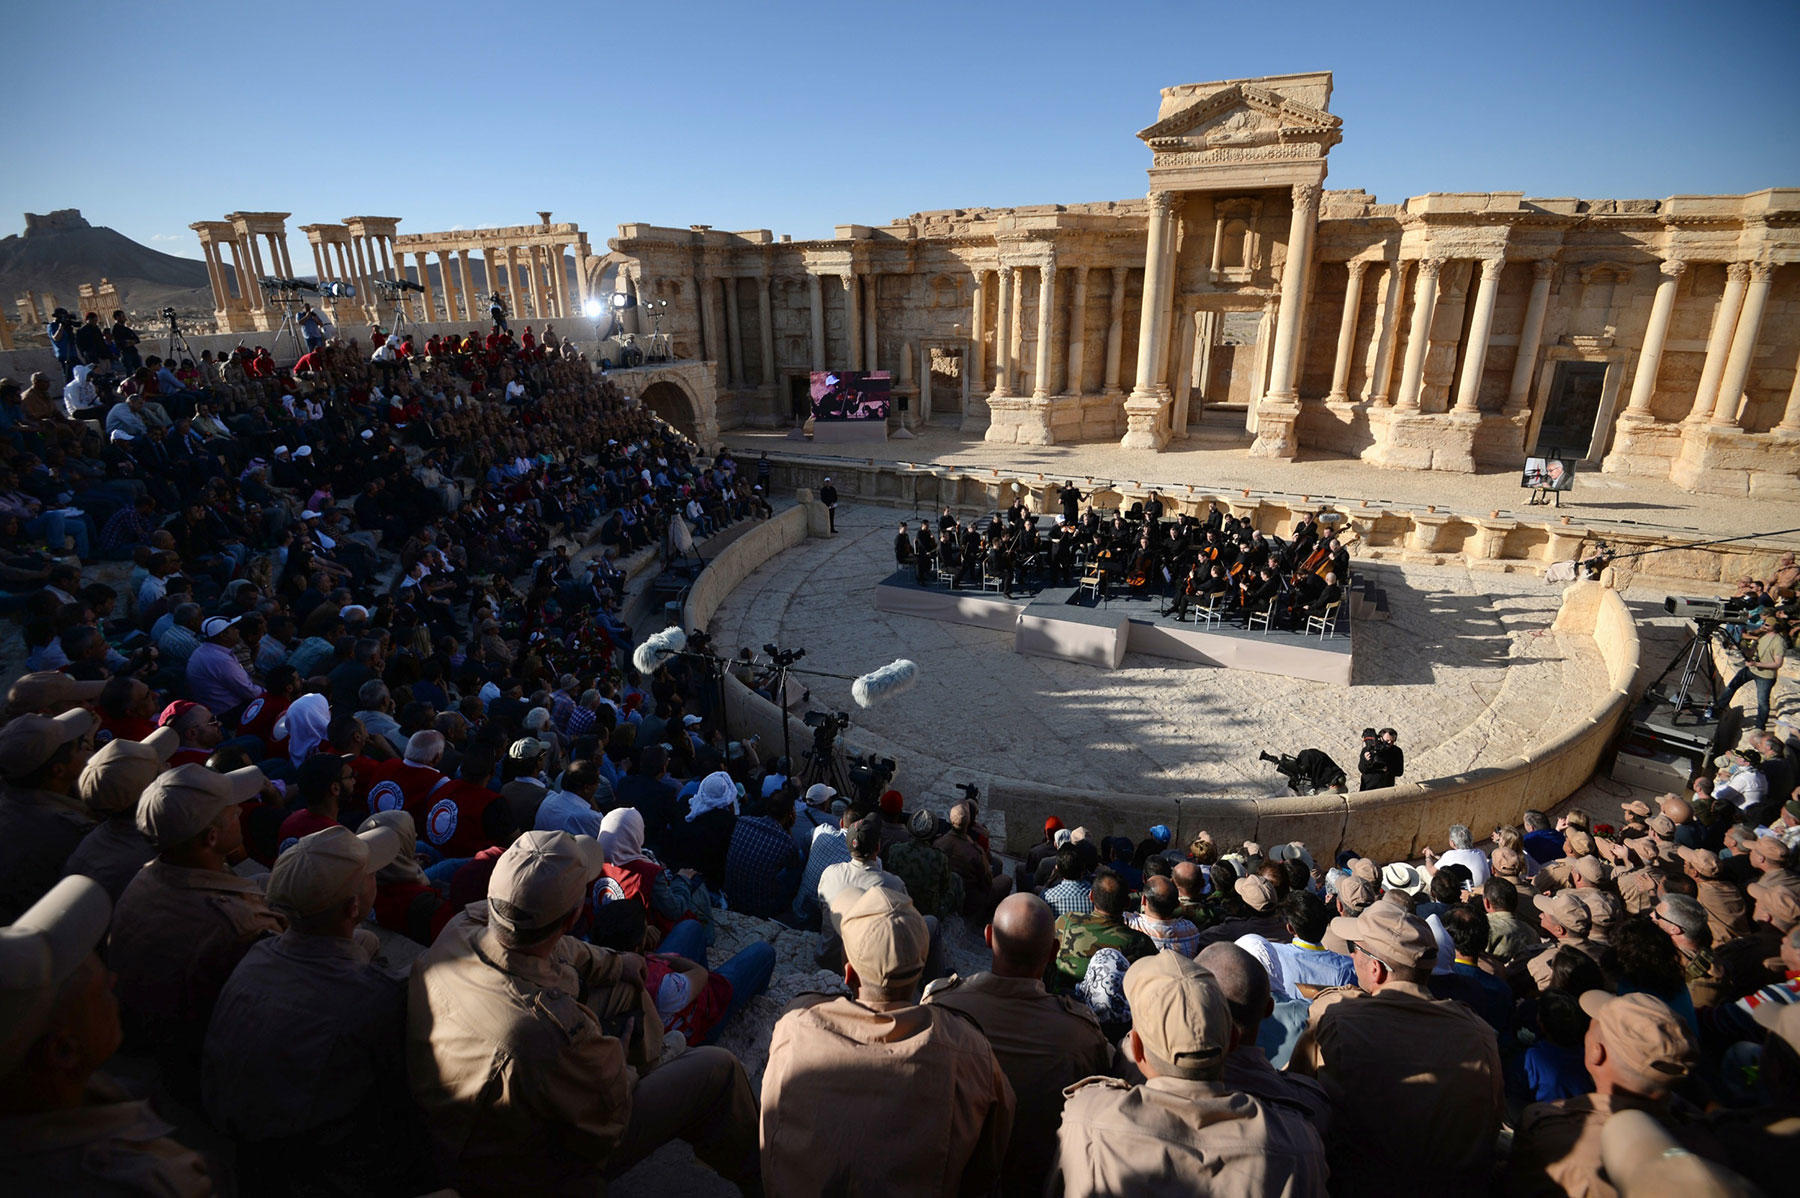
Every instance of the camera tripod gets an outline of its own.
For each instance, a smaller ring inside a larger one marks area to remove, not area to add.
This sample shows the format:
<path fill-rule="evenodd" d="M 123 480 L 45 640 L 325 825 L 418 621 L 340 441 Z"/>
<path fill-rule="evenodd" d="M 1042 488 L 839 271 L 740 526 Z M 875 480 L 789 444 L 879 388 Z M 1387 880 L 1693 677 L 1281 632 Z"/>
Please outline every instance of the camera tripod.
<path fill-rule="evenodd" d="M 178 319 L 171 308 L 164 313 L 167 321 L 165 361 L 171 361 L 177 364 L 184 359 L 199 362 L 199 355 L 194 352 L 179 327 Z M 184 357 L 176 358 L 177 348 Z"/>
<path fill-rule="evenodd" d="M 822 747 L 815 737 L 815 747 L 805 751 L 806 763 L 799 780 L 804 788 L 816 783 L 824 783 L 834 789 L 838 794 L 848 796 L 851 790 L 841 748 L 835 743 L 835 738 Z"/>
<path fill-rule="evenodd" d="M 1703 619 L 1696 622 L 1697 628 L 1684 647 L 1646 690 L 1656 693 L 1677 662 L 1682 662 L 1682 673 L 1675 693 L 1671 700 L 1671 724 L 1684 712 L 1694 706 L 1690 697 L 1695 682 L 1704 679 L 1708 697 L 1706 707 L 1712 707 L 1718 693 L 1718 681 L 1712 659 L 1711 646 L 1720 629 L 1718 622 Z"/>
<path fill-rule="evenodd" d="M 306 352 L 304 340 L 299 331 L 297 309 L 301 302 L 298 296 L 273 297 L 275 302 L 284 308 L 284 315 L 270 346 L 271 356 L 279 356 L 281 340 L 285 336 L 294 342 L 296 360 Z"/>

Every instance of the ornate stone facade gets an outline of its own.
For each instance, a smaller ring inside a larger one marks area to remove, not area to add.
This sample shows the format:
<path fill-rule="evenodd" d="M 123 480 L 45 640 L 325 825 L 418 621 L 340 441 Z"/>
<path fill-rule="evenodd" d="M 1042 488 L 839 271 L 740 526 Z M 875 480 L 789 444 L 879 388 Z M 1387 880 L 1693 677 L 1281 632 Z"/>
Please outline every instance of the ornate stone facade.
<path fill-rule="evenodd" d="M 1455 471 L 1516 466 L 1529 454 L 1556 450 L 1595 469 L 1669 478 L 1693 490 L 1800 496 L 1800 188 L 1651 200 L 1528 199 L 1521 193 L 1433 193 L 1388 205 L 1363 192 L 1322 187 L 1343 125 L 1329 110 L 1329 72 L 1187 85 L 1163 90 L 1156 121 L 1138 134 L 1152 152 L 1146 200 L 918 213 L 879 227 L 840 225 L 831 239 L 797 242 L 768 233 L 625 224 L 587 273 L 590 292 L 609 284 L 659 308 L 678 356 L 711 360 L 720 390 L 721 424 L 779 424 L 812 368 L 889 369 L 909 422 L 952 419 L 994 441 L 1035 444 L 1111 438 L 1141 449 L 1196 439 L 1281 459 L 1305 451 L 1352 455 L 1387 466 Z"/>
<path fill-rule="evenodd" d="M 427 289 L 414 297 L 422 320 L 436 320 L 440 307 L 445 319 L 483 325 L 489 319 L 485 293 L 498 290 L 512 315 L 521 320 L 583 319 L 591 253 L 586 235 L 573 223 L 551 223 L 551 212 L 540 212 L 538 225 L 505 227 L 403 235 L 396 241 L 403 268 L 405 255 L 412 254 L 416 264 L 413 280 Z M 443 291 L 441 307 L 428 265 L 435 254 L 439 261 L 438 283 Z M 471 254 L 480 254 L 484 282 L 478 290 L 471 264 Z M 577 293 L 571 295 L 568 259 L 573 250 Z"/>

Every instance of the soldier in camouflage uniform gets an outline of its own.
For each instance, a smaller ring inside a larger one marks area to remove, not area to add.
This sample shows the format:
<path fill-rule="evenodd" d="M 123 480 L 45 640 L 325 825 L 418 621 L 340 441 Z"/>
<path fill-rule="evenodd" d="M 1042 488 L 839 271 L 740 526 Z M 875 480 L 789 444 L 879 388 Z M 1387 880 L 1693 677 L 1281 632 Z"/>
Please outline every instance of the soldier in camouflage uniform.
<path fill-rule="evenodd" d="M 1116 948 L 1130 962 L 1154 954 L 1157 950 L 1149 937 L 1124 923 L 1123 914 L 1128 898 L 1127 886 L 1116 872 L 1102 866 L 1096 874 L 1092 887 L 1093 911 L 1091 915 L 1062 915 L 1056 922 L 1058 952 L 1048 982 L 1053 991 L 1068 993 L 1085 977 L 1090 960 L 1102 948 Z"/>
<path fill-rule="evenodd" d="M 1679 894 L 1666 894 L 1655 906 L 1652 913 L 1656 925 L 1670 935 L 1680 954 L 1690 998 L 1697 1011 L 1728 1002 L 1731 996 L 1724 971 L 1710 952 L 1712 938 L 1705 909 L 1692 897 Z"/>
<path fill-rule="evenodd" d="M 1181 900 L 1175 917 L 1187 919 L 1202 931 L 1220 922 L 1223 917 L 1216 900 L 1206 898 L 1202 893 L 1206 884 L 1200 865 L 1190 861 L 1178 863 L 1170 873 L 1177 886 Z"/>
<path fill-rule="evenodd" d="M 948 856 L 931 845 L 937 830 L 936 816 L 928 809 L 920 808 L 909 820 L 910 839 L 888 849 L 884 858 L 888 870 L 902 880 L 916 909 L 923 914 L 944 918 L 961 909 L 963 896 L 961 879 L 951 871 Z"/>

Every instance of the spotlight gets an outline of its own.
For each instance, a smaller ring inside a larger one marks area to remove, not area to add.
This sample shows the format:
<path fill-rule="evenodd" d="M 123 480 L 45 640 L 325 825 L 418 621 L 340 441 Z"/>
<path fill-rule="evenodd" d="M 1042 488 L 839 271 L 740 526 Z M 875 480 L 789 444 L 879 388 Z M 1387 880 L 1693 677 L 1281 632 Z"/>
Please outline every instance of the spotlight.
<path fill-rule="evenodd" d="M 624 292 L 614 292 L 610 297 L 611 306 L 615 309 L 621 310 L 630 305 L 631 301 L 629 294 Z"/>
<path fill-rule="evenodd" d="M 596 319 L 600 316 L 603 309 L 599 301 L 595 299 L 588 299 L 584 305 L 584 313 L 591 319 Z"/>

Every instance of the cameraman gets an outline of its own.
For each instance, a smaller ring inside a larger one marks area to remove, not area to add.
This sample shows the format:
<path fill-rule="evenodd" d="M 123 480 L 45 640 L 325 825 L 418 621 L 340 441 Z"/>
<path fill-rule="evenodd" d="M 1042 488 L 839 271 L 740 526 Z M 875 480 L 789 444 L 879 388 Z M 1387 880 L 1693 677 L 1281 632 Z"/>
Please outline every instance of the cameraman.
<path fill-rule="evenodd" d="M 77 328 L 73 317 L 65 308 L 56 307 L 46 327 L 46 332 L 57 360 L 63 371 L 66 382 L 73 381 L 73 368 L 81 362 L 76 336 Z"/>
<path fill-rule="evenodd" d="M 112 314 L 111 340 L 119 360 L 122 372 L 127 375 L 131 374 L 143 365 L 137 346 L 141 339 L 138 333 L 129 327 L 124 310 L 115 310 Z"/>
<path fill-rule="evenodd" d="M 495 291 L 489 295 L 490 306 L 489 311 L 491 322 L 498 330 L 510 335 L 510 329 L 507 322 L 506 310 L 499 292 Z"/>
<path fill-rule="evenodd" d="M 1739 643 L 1746 663 L 1733 677 L 1714 705 L 1706 709 L 1705 718 L 1710 721 L 1714 718 L 1715 710 L 1727 708 L 1736 692 L 1747 682 L 1754 682 L 1757 696 L 1757 711 L 1753 726 L 1759 731 L 1766 729 L 1773 686 L 1788 649 L 1787 624 L 1769 620 L 1768 609 L 1758 607 L 1746 618 L 1744 631 Z"/>
<path fill-rule="evenodd" d="M 319 312 L 311 308 L 310 304 L 303 301 L 301 310 L 296 319 L 310 354 L 323 348 L 326 338 L 326 322 Z"/>

